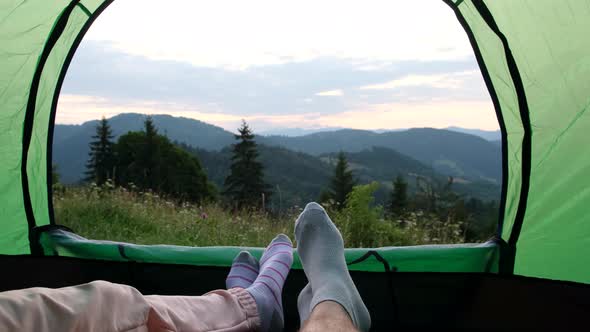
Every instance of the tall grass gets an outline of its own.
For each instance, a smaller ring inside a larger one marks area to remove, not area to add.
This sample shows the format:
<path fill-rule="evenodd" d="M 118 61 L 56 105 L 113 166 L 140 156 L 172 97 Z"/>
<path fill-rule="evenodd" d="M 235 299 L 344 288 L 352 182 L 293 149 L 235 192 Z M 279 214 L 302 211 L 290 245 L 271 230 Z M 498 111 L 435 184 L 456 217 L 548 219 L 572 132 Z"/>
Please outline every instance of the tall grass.
<path fill-rule="evenodd" d="M 197 205 L 193 204 L 178 204 L 148 192 L 134 192 L 123 188 L 106 185 L 102 187 L 91 186 L 55 189 L 54 194 L 54 205 L 57 223 L 72 228 L 77 234 L 92 239 L 110 240 L 143 244 L 169 244 L 189 246 L 224 246 L 228 245 L 264 247 L 277 233 L 285 233 L 293 239 L 294 222 L 302 209 L 295 208 L 283 213 L 278 217 L 261 211 L 233 213 L 216 204 Z M 371 209 L 363 195 L 370 195 L 373 191 L 359 189 L 356 197 L 352 195 L 350 207 L 342 211 L 329 211 L 330 215 L 341 230 L 347 247 L 362 246 L 368 247 L 433 243 L 453 243 L 462 242 L 462 238 L 448 224 L 440 223 L 441 227 L 435 227 L 431 217 L 414 215 L 403 221 L 386 220 L 380 217 L 380 213 Z"/>

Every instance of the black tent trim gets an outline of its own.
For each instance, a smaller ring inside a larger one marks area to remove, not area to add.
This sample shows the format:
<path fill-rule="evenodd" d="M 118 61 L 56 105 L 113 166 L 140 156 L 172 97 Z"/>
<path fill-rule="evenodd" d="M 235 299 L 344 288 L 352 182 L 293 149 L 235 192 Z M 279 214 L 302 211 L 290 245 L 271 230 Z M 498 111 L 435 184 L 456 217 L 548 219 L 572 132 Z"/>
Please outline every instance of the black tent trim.
<path fill-rule="evenodd" d="M 85 5 L 79 2 L 77 5 L 88 17 L 92 17 L 92 14 Z"/>
<path fill-rule="evenodd" d="M 486 64 L 474 34 L 471 28 L 466 21 L 459 9 L 458 6 L 463 0 L 459 1 L 455 4 L 452 0 L 443 0 L 454 12 L 459 22 L 465 31 L 467 35 L 471 45 L 488 91 L 492 100 L 498 122 L 501 132 L 502 173 L 502 180 L 501 195 L 499 207 L 499 217 L 496 232 L 496 238 L 493 240 L 502 244 L 502 234 L 504 221 L 508 187 L 508 180 L 509 176 L 508 161 L 507 131 L 498 96 L 495 89 Z M 504 262 L 503 258 L 504 254 L 501 252 L 500 263 L 500 271 L 504 270 L 502 267 Z M 499 248 L 506 248 L 503 245 Z"/>
<path fill-rule="evenodd" d="M 86 7 L 79 3 L 78 4 L 86 14 L 90 16 L 89 18 L 78 34 L 71 47 L 66 57 L 58 79 L 53 97 L 50 114 L 49 126 L 47 138 L 47 183 L 48 207 L 50 222 L 51 225 L 55 225 L 55 218 L 53 204 L 53 184 L 52 175 L 53 141 L 56 115 L 58 102 L 64 80 L 74 55 L 87 32 L 94 22 L 100 15 L 114 0 L 110 0 L 105 2 L 95 10 L 95 12 L 91 15 Z"/>
<path fill-rule="evenodd" d="M 392 321 L 396 324 L 399 320 L 398 315 L 398 304 L 396 298 L 394 283 L 392 273 L 396 272 L 397 268 L 394 266 L 390 268 L 388 261 L 380 255 L 377 251 L 373 250 L 369 250 L 363 255 L 357 259 L 346 264 L 349 265 L 353 265 L 361 262 L 367 259 L 372 256 L 382 263 L 384 267 L 384 272 L 386 275 L 388 282 L 388 289 L 391 299 L 392 309 Z M 398 327 L 394 324 L 392 324 L 392 329 L 397 330 Z"/>
<path fill-rule="evenodd" d="M 36 226 L 36 222 L 32 206 L 29 185 L 27 168 L 28 162 L 28 155 L 33 129 L 37 95 L 42 74 L 47 60 L 50 55 L 53 48 L 66 28 L 69 17 L 79 0 L 74 0 L 64 9 L 52 30 L 38 62 L 34 75 L 29 93 L 24 122 L 22 155 L 21 168 L 21 176 L 23 191 L 24 207 L 27 219 L 29 231 L 30 249 L 32 255 L 39 255 L 39 247 L 34 243 L 31 230 Z"/>
<path fill-rule="evenodd" d="M 504 267 L 509 269 L 501 272 L 513 274 L 516 251 L 516 246 L 522 227 L 527 207 L 528 197 L 530 187 L 532 146 L 532 129 L 530 124 L 530 120 L 528 103 L 522 79 L 515 59 L 510 48 L 507 38 L 500 30 L 492 15 L 486 5 L 480 0 L 474 0 L 473 2 L 478 12 L 490 28 L 498 37 L 501 41 L 504 48 L 508 67 L 518 99 L 519 109 L 522 125 L 524 130 L 522 148 L 522 178 L 519 202 L 515 219 L 508 242 L 508 251 L 509 257 L 504 257 L 505 261 Z"/>

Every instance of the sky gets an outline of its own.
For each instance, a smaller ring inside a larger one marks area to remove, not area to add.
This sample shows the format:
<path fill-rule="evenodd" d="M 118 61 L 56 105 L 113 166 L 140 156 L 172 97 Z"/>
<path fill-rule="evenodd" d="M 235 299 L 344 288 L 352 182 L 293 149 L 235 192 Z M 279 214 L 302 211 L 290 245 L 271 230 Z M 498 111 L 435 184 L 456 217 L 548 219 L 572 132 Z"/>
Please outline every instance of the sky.
<path fill-rule="evenodd" d="M 440 0 L 291 1 L 261 0 L 238 1 L 218 0 L 117 0 L 95 22 L 77 51 L 66 77 L 58 105 L 57 122 L 72 124 L 128 112 L 182 116 L 208 122 L 233 131 L 244 118 L 256 131 L 261 132 L 292 128 L 312 129 L 323 128 L 394 129 L 417 127 L 445 128 L 451 126 L 497 131 L 498 126 L 493 107 L 467 38 L 451 10 Z"/>

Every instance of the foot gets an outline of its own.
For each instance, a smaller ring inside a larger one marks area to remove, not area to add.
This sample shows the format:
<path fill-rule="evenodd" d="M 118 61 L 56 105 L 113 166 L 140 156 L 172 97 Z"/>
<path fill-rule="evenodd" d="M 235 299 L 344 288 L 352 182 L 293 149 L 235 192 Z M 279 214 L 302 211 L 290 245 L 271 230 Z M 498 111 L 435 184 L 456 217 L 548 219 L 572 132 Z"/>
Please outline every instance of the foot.
<path fill-rule="evenodd" d="M 333 301 L 341 305 L 346 311 L 357 328 L 362 331 L 368 331 L 371 324 L 370 315 L 359 294 L 349 274 L 344 255 L 344 246 L 342 236 L 323 208 L 318 203 L 309 203 L 296 221 L 295 228 L 295 237 L 298 245 L 297 250 L 310 286 L 312 295 L 309 307 L 310 312 L 320 303 L 326 301 Z M 306 298 L 306 294 L 301 294 L 298 300 L 298 306 L 300 310 L 305 308 L 305 304 L 300 303 Z M 309 317 L 309 313 L 300 311 L 300 317 Z"/>
<path fill-rule="evenodd" d="M 255 257 L 253 257 L 248 251 L 241 251 L 236 257 L 233 262 L 229 273 L 226 279 L 226 289 L 235 288 L 246 288 L 250 287 L 258 276 L 259 272 L 259 264 Z"/>
<path fill-rule="evenodd" d="M 260 261 L 260 270 L 258 276 L 252 285 L 246 289 L 252 296 L 256 302 L 261 324 L 261 331 L 281 331 L 284 326 L 284 320 L 282 302 L 282 289 L 287 276 L 290 270 L 293 261 L 292 250 L 292 242 L 286 235 L 280 234 L 268 245 L 263 254 Z"/>

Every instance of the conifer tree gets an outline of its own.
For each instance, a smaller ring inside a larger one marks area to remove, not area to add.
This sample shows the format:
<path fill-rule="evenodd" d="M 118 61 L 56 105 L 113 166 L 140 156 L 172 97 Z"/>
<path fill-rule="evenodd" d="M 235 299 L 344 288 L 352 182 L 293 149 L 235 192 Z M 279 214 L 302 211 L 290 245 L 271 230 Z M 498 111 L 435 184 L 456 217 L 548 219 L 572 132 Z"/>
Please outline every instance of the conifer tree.
<path fill-rule="evenodd" d="M 264 182 L 264 173 L 262 164 L 257 159 L 258 156 L 257 145 L 254 139 L 255 137 L 253 133 L 245 121 L 242 121 L 242 125 L 238 130 L 239 135 L 235 135 L 235 139 L 240 142 L 232 145 L 232 156 L 231 160 L 230 173 L 225 180 L 223 193 L 235 208 L 259 207 L 263 205 L 264 200 L 268 200 L 270 193 L 270 186 Z"/>
<path fill-rule="evenodd" d="M 334 201 L 337 209 L 341 209 L 345 207 L 346 201 L 348 195 L 353 189 L 355 183 L 352 172 L 349 168 L 348 162 L 344 153 L 341 151 L 338 155 L 338 159 L 331 182 L 330 187 L 330 191 L 331 197 Z"/>
<path fill-rule="evenodd" d="M 140 155 L 140 166 L 143 170 L 143 181 L 142 185 L 147 188 L 151 189 L 159 192 L 161 180 L 161 155 L 160 142 L 157 128 L 156 127 L 151 116 L 147 116 L 144 122 L 145 139 L 143 148 Z"/>
<path fill-rule="evenodd" d="M 397 216 L 402 216 L 406 212 L 408 204 L 407 189 L 408 184 L 400 174 L 399 174 L 393 182 L 393 189 L 391 193 L 389 211 L 392 215 Z"/>
<path fill-rule="evenodd" d="M 108 179 L 112 178 L 112 174 L 115 160 L 114 161 L 113 143 L 112 141 L 113 137 L 111 129 L 105 117 L 103 117 L 96 127 L 96 132 L 94 136 L 92 136 L 93 141 L 89 142 L 89 158 L 86 165 L 87 171 L 85 172 L 86 176 L 85 181 L 93 181 L 98 185 L 104 184 Z"/>

